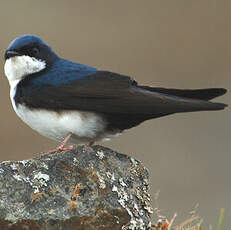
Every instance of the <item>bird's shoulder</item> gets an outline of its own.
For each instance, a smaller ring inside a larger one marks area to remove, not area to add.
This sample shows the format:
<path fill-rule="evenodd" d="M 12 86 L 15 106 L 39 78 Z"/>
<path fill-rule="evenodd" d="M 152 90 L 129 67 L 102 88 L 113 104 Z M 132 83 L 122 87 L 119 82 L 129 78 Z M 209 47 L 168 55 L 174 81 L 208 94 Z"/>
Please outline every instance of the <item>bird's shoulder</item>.
<path fill-rule="evenodd" d="M 82 85 L 89 84 L 93 87 L 100 87 L 109 86 L 118 88 L 119 87 L 128 87 L 131 85 L 136 85 L 135 80 L 128 76 L 113 72 L 104 70 L 98 70 L 97 68 L 75 62 L 72 62 L 64 59 L 60 59 L 47 70 L 43 71 L 45 72 L 34 74 L 33 76 L 25 78 L 25 84 L 29 84 L 34 86 L 36 88 L 47 86 L 60 86 L 60 87 L 68 85 L 68 86 L 72 85 L 74 87 L 77 85 Z"/>
<path fill-rule="evenodd" d="M 133 86 L 137 86 L 137 82 L 128 76 L 108 71 L 100 70 L 93 67 L 69 61 L 61 59 L 49 68 L 43 72 L 34 74 L 26 77 L 18 84 L 15 99 L 19 104 L 29 99 L 38 98 L 40 99 L 50 97 L 59 97 L 62 95 L 64 98 L 68 96 L 68 98 L 71 97 L 114 97 L 123 92 L 127 89 Z"/>
<path fill-rule="evenodd" d="M 60 59 L 54 63 L 43 72 L 36 74 L 30 78 L 27 79 L 32 83 L 30 84 L 39 85 L 50 85 L 57 86 L 65 84 L 67 84 L 74 81 L 79 80 L 89 75 L 96 74 L 94 73 L 98 72 L 97 68 L 96 68 L 86 65 L 74 62 L 69 61 L 64 59 Z"/>

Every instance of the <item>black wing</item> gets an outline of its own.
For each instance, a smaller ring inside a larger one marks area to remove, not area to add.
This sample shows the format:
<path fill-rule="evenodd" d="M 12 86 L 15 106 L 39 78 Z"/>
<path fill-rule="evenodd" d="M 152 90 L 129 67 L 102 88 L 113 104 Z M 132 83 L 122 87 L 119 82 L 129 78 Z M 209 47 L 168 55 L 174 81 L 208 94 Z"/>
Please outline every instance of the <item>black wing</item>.
<path fill-rule="evenodd" d="M 224 109 L 225 104 L 219 103 L 214 103 L 204 100 L 193 99 L 176 95 L 172 95 L 168 94 L 168 90 L 162 91 L 158 88 L 154 88 L 142 86 L 139 87 L 136 82 L 129 77 L 114 73 L 105 71 L 99 71 L 96 73 L 71 82 L 70 84 L 55 86 L 44 85 L 30 91 L 31 92 L 18 97 L 18 103 L 23 103 L 28 106 L 34 108 L 40 108 L 59 111 L 68 110 L 92 111 L 104 115 L 112 129 L 114 128 L 123 129 L 129 128 L 138 124 L 145 120 L 163 116 L 179 112 L 185 112 L 209 110 L 217 110 Z M 27 91 L 24 86 L 22 84 L 21 90 Z"/>

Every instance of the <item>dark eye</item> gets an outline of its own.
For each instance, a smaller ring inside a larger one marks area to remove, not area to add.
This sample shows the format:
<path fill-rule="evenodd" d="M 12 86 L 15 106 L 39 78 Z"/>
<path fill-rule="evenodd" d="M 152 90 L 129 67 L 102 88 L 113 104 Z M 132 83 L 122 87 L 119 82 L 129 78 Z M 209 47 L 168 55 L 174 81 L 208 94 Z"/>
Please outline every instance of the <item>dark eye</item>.
<path fill-rule="evenodd" d="M 37 47 L 33 47 L 35 48 L 32 48 L 32 54 L 36 56 L 37 55 L 39 54 L 39 49 Z"/>

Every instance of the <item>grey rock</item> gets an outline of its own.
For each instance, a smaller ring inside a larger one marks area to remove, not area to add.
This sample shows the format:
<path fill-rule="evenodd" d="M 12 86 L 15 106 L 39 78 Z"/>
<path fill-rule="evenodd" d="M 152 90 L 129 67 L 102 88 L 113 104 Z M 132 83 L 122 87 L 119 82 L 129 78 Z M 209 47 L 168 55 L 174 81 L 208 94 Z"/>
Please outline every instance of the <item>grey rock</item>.
<path fill-rule="evenodd" d="M 14 162 L 12 161 L 0 163 L 0 230 L 19 230 L 23 229 L 32 230 L 48 230 L 61 229 L 70 230 L 74 229 L 85 230 L 102 230 L 137 229 L 141 230 L 150 228 L 150 215 L 152 212 L 150 204 L 150 197 L 148 191 L 148 173 L 141 163 L 135 159 L 101 146 L 96 146 L 90 147 L 84 146 L 80 146 L 75 149 L 65 152 L 56 152 L 52 154 L 39 156 L 32 159 Z"/>

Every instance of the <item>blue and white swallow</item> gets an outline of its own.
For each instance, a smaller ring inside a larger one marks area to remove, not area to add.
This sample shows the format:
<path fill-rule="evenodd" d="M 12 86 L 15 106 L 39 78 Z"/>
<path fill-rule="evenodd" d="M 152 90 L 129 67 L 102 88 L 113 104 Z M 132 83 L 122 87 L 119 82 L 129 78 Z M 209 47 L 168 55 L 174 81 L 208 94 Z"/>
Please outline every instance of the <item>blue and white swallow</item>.
<path fill-rule="evenodd" d="M 46 137 L 53 139 L 62 143 L 57 149 L 62 150 L 71 149 L 73 146 L 66 146 L 67 142 L 78 144 L 92 144 L 96 141 L 106 140 L 119 133 L 127 129 L 134 127 L 147 120 L 177 113 L 214 110 L 222 110 L 228 105 L 221 103 L 213 103 L 210 100 L 226 93 L 226 89 L 220 88 L 197 89 L 193 90 L 161 88 L 148 86 L 139 85 L 136 81 L 127 76 L 112 72 L 99 70 L 96 68 L 66 60 L 60 57 L 43 41 L 38 36 L 32 35 L 23 35 L 12 41 L 5 53 L 5 64 L 4 69 L 10 85 L 10 96 L 13 107 L 17 115 L 30 127 Z"/>

